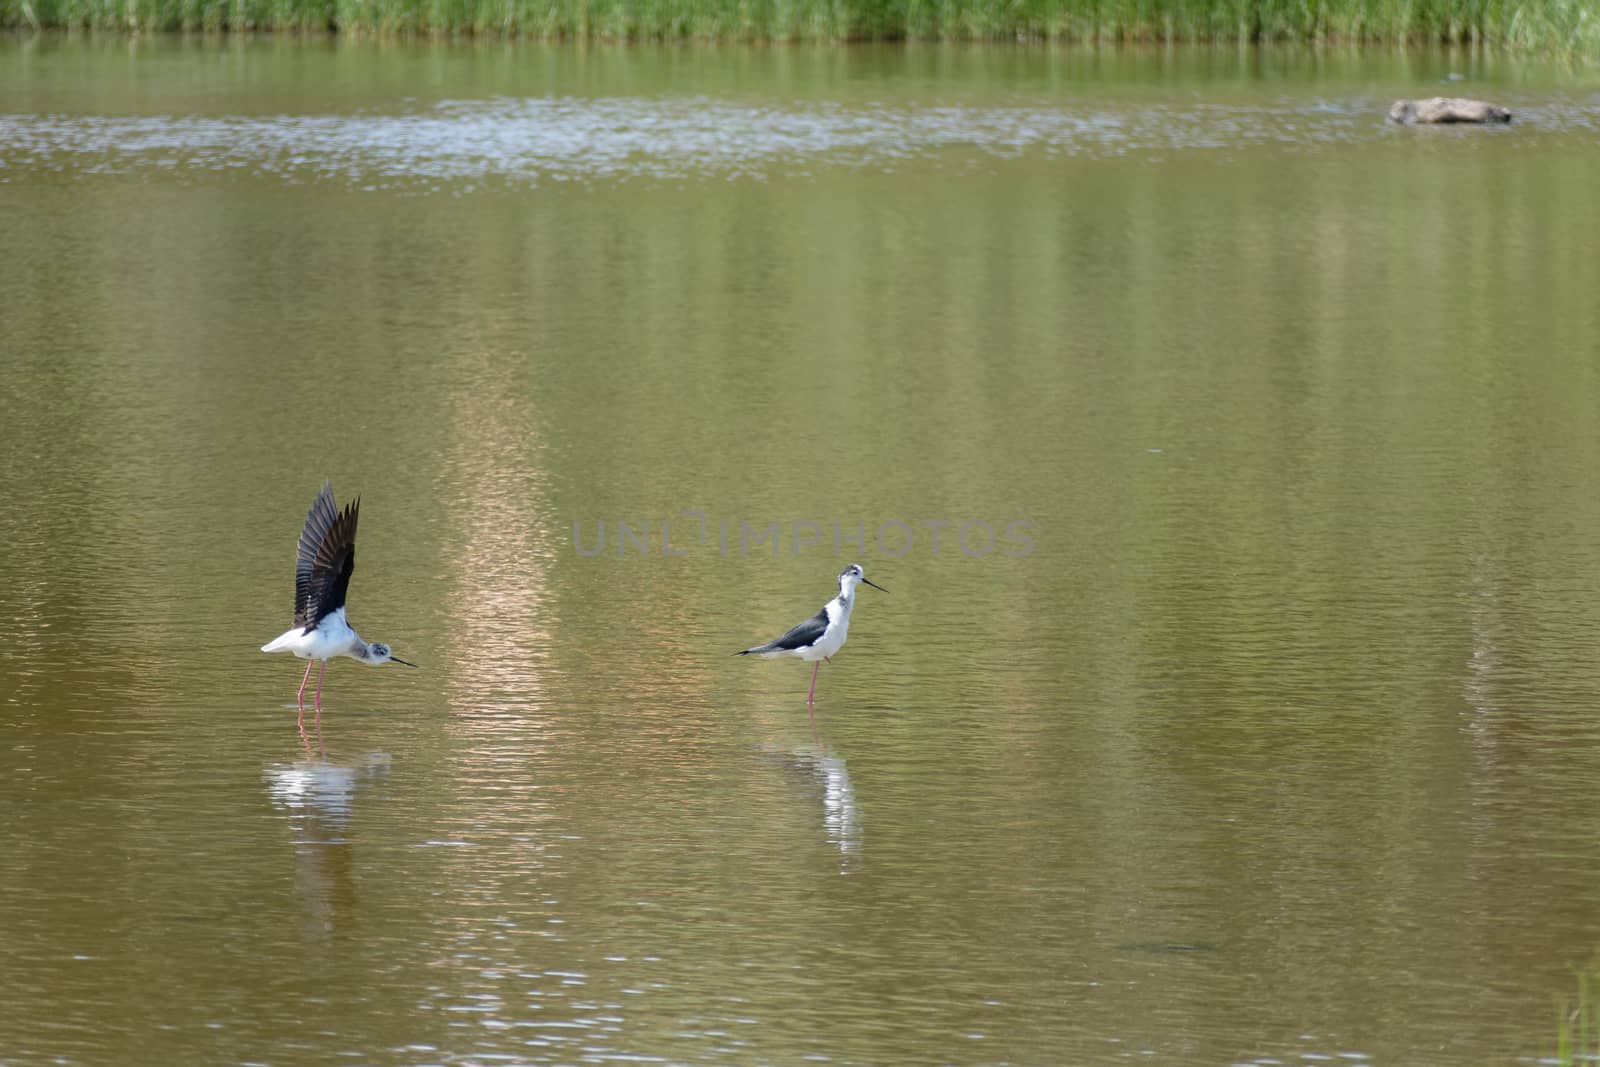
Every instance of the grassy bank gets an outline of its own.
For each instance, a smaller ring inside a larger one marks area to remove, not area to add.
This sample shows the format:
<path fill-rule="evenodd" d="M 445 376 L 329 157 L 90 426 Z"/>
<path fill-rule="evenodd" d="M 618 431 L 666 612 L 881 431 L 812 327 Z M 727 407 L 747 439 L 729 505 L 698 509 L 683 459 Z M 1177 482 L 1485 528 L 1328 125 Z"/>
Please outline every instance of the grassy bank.
<path fill-rule="evenodd" d="M 1320 40 L 1473 44 L 1517 50 L 1600 58 L 1600 5 L 1594 0 L 0 0 L 0 25 L 9 27 L 227 31 L 275 30 L 383 34 L 480 34 L 547 38 L 789 40 L 923 39 L 965 40 L 1027 38 L 1080 42 L 1311 42 Z"/>

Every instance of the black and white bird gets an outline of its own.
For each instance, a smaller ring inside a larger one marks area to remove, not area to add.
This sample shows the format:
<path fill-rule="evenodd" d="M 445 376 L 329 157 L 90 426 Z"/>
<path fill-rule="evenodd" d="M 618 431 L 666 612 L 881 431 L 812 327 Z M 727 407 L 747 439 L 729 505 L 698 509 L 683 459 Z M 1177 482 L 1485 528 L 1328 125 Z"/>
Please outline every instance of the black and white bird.
<path fill-rule="evenodd" d="M 261 648 L 268 653 L 287 650 L 309 661 L 297 698 L 303 727 L 303 696 L 313 662 L 322 661 L 314 703 L 320 724 L 320 696 L 327 660 L 343 655 L 374 665 L 392 662 L 417 666 L 394 656 L 387 644 L 365 642 L 347 622 L 345 606 L 353 566 L 359 504 L 359 497 L 338 511 L 330 483 L 325 483 L 309 510 L 298 544 L 296 568 L 294 627 Z"/>
<path fill-rule="evenodd" d="M 864 583 L 885 592 L 888 590 L 865 578 L 862 566 L 852 563 L 838 574 L 839 594 L 831 600 L 814 616 L 799 624 L 780 637 L 768 643 L 739 651 L 736 655 L 754 654 L 767 658 L 790 656 L 815 663 L 807 707 L 813 707 L 816 678 L 822 662 L 831 662 L 831 656 L 839 652 L 846 641 L 857 583 Z"/>

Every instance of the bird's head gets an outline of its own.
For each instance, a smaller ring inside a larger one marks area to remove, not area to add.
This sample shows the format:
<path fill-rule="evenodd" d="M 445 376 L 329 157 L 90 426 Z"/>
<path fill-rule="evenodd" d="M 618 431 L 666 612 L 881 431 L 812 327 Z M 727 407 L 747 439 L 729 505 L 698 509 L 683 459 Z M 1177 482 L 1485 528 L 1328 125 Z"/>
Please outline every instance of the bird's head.
<path fill-rule="evenodd" d="M 858 583 L 864 583 L 885 592 L 888 590 L 865 578 L 861 565 L 852 563 L 839 573 L 839 580 L 842 594 L 847 597 L 851 595 Z"/>
<path fill-rule="evenodd" d="M 382 643 L 372 643 L 367 646 L 367 653 L 364 658 L 365 662 L 374 665 L 381 665 L 385 663 L 392 662 L 414 667 L 417 665 L 394 656 L 389 645 Z"/>

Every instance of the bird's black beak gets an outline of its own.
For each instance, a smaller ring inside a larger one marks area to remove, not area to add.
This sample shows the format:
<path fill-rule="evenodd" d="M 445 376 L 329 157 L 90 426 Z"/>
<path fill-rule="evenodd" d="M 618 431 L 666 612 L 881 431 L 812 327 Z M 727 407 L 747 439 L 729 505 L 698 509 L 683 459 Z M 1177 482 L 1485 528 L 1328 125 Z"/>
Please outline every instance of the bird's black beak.
<path fill-rule="evenodd" d="M 418 665 L 391 655 L 391 661 L 416 668 Z"/>
<path fill-rule="evenodd" d="M 887 593 L 889 591 L 867 579 L 863 576 L 861 580 L 864 583 Z"/>

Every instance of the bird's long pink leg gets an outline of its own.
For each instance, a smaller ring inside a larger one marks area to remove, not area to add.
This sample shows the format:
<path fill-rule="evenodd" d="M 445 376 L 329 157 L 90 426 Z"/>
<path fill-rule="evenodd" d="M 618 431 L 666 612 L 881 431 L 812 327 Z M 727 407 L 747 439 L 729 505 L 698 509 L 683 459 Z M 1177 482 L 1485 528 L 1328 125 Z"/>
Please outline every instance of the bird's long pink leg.
<path fill-rule="evenodd" d="M 319 672 L 319 681 L 315 696 L 316 720 L 316 724 L 320 729 L 320 695 L 325 674 L 326 664 L 326 660 L 322 660 Z"/>
<path fill-rule="evenodd" d="M 817 676 L 821 663 L 818 661 L 814 667 L 811 691 L 808 695 L 808 713 L 814 741 L 816 740 L 817 735 L 814 710 L 814 692 Z"/>
<path fill-rule="evenodd" d="M 313 666 L 315 666 L 315 660 L 308 660 L 308 666 L 302 680 L 302 684 L 297 695 L 298 704 L 303 708 L 303 692 L 309 680 L 309 675 Z"/>
<path fill-rule="evenodd" d="M 315 661 L 308 660 L 308 665 L 297 695 L 297 702 L 299 710 L 299 716 L 298 720 L 303 729 L 303 695 L 304 689 L 309 680 L 309 675 L 313 666 Z"/>

